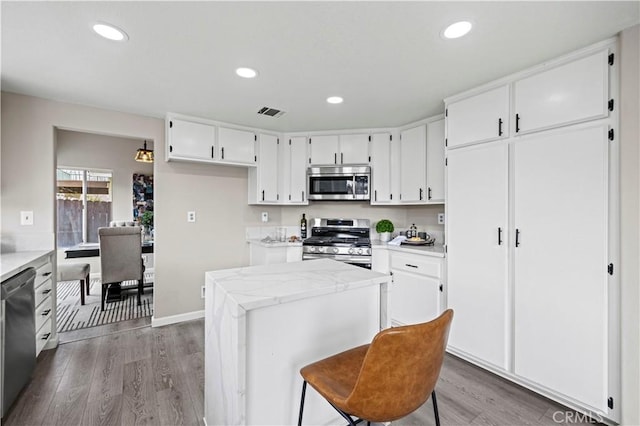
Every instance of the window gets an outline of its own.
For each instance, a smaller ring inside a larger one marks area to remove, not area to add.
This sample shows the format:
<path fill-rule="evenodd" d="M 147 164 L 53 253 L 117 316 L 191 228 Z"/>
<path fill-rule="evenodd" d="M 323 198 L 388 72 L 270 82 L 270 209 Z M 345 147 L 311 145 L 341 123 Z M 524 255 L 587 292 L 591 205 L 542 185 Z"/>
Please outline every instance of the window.
<path fill-rule="evenodd" d="M 103 171 L 75 169 L 57 169 L 57 245 L 59 249 L 73 246 L 83 243 L 98 243 L 97 228 L 109 225 L 112 215 L 112 173 Z"/>

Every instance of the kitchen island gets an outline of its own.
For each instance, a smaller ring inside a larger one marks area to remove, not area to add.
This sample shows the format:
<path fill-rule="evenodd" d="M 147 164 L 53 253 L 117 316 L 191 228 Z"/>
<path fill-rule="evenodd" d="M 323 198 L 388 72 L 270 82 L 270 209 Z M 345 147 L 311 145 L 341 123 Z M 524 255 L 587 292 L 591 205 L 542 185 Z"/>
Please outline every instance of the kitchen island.
<path fill-rule="evenodd" d="M 296 424 L 298 412 L 302 379 L 299 373 L 300 368 L 307 364 L 355 346 L 368 343 L 380 329 L 388 327 L 387 294 L 391 276 L 328 259 L 248 267 L 206 272 L 205 307 L 205 420 L 207 425 L 272 425 Z M 305 406 L 305 424 L 332 424 L 340 418 L 337 412 L 313 390 L 308 390 Z"/>

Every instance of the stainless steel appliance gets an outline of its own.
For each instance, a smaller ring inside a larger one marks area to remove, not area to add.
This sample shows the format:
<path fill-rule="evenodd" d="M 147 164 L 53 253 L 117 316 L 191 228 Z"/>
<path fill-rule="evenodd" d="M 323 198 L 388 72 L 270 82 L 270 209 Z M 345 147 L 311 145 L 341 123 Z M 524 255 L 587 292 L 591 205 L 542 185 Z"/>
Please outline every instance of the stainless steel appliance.
<path fill-rule="evenodd" d="M 307 168 L 308 200 L 370 200 L 370 190 L 371 170 L 369 166 L 363 165 L 352 165 L 350 166 L 327 166 L 311 167 Z"/>
<path fill-rule="evenodd" d="M 324 219 L 316 218 L 311 220 L 311 236 L 303 241 L 303 260 L 328 258 L 366 268 L 371 270 L 371 258 L 370 221 L 366 219 Z"/>
<path fill-rule="evenodd" d="M 2 319 L 0 330 L 2 338 L 1 365 L 2 407 L 1 412 L 3 418 L 6 413 L 23 387 L 27 384 L 36 364 L 34 284 L 36 273 L 34 268 L 28 268 L 18 274 L 2 282 L 1 287 Z"/>

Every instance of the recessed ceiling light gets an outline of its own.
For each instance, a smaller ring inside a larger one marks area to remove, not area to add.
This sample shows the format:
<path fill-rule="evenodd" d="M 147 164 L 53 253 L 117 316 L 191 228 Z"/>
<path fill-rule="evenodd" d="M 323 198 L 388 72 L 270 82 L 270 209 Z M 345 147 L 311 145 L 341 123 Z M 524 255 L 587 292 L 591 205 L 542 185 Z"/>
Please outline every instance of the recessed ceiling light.
<path fill-rule="evenodd" d="M 120 41 L 127 40 L 128 38 L 127 34 L 123 31 L 116 27 L 108 24 L 102 23 L 98 23 L 93 25 L 93 30 L 98 34 L 107 39 L 116 41 Z"/>
<path fill-rule="evenodd" d="M 468 21 L 460 21 L 450 25 L 442 32 L 442 36 L 447 39 L 453 39 L 461 37 L 465 35 L 470 31 L 472 27 L 472 23 Z"/>
<path fill-rule="evenodd" d="M 338 96 L 330 96 L 332 97 L 328 97 L 326 101 L 329 103 L 334 104 L 339 104 L 343 102 L 343 98 Z"/>
<path fill-rule="evenodd" d="M 236 74 L 241 77 L 246 78 L 253 78 L 257 76 L 257 71 L 254 70 L 254 69 L 243 67 L 236 69 Z"/>

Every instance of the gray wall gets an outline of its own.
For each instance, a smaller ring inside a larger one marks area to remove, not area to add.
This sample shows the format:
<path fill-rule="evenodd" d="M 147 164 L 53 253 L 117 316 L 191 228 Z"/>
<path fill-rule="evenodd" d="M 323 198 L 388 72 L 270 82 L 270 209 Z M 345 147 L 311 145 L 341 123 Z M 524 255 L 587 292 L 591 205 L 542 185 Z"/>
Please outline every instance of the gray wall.
<path fill-rule="evenodd" d="M 640 425 L 640 292 L 639 288 L 640 278 L 640 145 L 640 131 L 639 127 L 640 117 L 640 26 L 637 25 L 622 32 L 620 39 L 620 76 L 621 80 L 620 119 L 620 148 L 621 152 L 620 171 L 621 234 L 621 281 L 622 389 L 622 423 L 629 425 Z"/>

